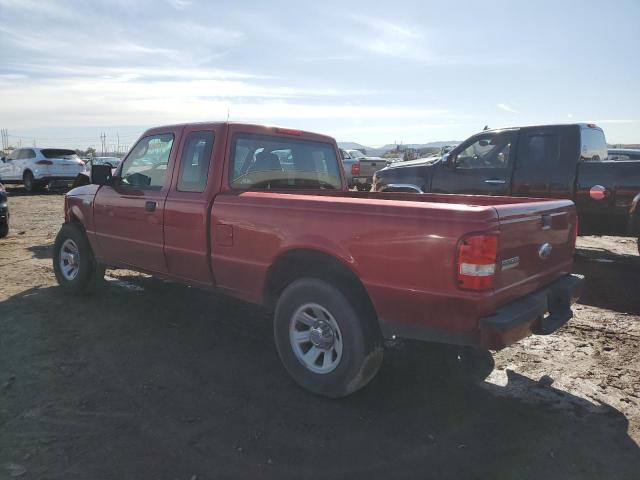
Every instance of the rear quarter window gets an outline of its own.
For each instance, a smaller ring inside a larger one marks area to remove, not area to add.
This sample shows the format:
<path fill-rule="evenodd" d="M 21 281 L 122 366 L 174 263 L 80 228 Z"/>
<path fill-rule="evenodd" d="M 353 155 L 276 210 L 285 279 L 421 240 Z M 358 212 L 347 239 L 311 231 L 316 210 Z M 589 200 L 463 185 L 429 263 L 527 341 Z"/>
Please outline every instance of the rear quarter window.
<path fill-rule="evenodd" d="M 42 149 L 41 151 L 42 155 L 46 158 L 79 158 L 74 150 L 62 149 Z"/>
<path fill-rule="evenodd" d="M 583 127 L 581 130 L 581 161 L 603 161 L 608 159 L 608 151 L 604 133 L 600 128 Z"/>

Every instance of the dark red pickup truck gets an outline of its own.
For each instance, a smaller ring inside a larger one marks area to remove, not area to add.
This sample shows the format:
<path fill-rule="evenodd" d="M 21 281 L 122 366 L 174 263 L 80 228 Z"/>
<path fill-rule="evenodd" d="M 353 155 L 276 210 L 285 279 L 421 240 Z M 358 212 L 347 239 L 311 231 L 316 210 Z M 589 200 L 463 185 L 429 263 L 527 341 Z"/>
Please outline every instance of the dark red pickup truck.
<path fill-rule="evenodd" d="M 348 192 L 337 145 L 331 137 L 295 130 L 233 123 L 205 123 L 159 127 L 146 132 L 113 175 L 108 167 L 94 166 L 91 183 L 69 191 L 65 204 L 65 222 L 55 241 L 54 267 L 57 280 L 64 289 L 74 293 L 86 293 L 103 279 L 105 268 L 128 268 L 208 289 L 274 308 L 274 340 L 285 368 L 300 385 L 314 392 L 333 397 L 345 396 L 363 386 L 377 373 L 383 357 L 383 339 L 393 336 L 500 349 L 532 333 L 550 334 L 572 317 L 570 306 L 579 293 L 583 277 L 570 274 L 577 227 L 575 208 L 571 201 L 464 195 Z"/>

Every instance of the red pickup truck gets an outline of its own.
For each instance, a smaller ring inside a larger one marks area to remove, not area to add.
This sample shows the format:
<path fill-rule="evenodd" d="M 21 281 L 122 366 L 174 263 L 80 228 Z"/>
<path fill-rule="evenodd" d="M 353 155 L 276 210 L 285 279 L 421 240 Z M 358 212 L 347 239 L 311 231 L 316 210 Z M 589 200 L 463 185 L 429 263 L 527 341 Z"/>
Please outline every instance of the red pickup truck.
<path fill-rule="evenodd" d="M 151 129 L 144 134 L 112 176 L 111 168 L 94 165 L 90 183 L 71 190 L 65 199 L 65 221 L 55 241 L 54 272 L 61 287 L 76 294 L 91 291 L 104 277 L 105 268 L 133 269 L 199 287 L 225 292 L 232 296 L 274 308 L 274 339 L 284 366 L 298 383 L 310 391 L 332 397 L 346 396 L 367 384 L 379 369 L 383 355 L 383 339 L 395 336 L 498 350 L 532 333 L 549 334 L 572 318 L 571 305 L 578 296 L 583 278 L 570 273 L 577 229 L 576 212 L 572 201 L 464 195 L 352 192 L 347 189 L 337 144 L 331 137 L 296 130 L 225 122 L 167 126 Z"/>

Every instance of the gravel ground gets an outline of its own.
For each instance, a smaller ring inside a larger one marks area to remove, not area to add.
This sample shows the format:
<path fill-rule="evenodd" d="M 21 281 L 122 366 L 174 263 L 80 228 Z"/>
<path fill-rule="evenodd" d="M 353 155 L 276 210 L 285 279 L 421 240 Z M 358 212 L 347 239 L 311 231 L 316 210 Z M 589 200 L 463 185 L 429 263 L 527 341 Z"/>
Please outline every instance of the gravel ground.
<path fill-rule="evenodd" d="M 404 341 L 389 343 L 381 372 L 368 387 L 347 399 L 332 401 L 310 395 L 294 385 L 280 365 L 272 340 L 269 314 L 258 307 L 128 271 L 110 271 L 105 289 L 96 296 L 81 298 L 66 297 L 56 288 L 51 265 L 52 243 L 62 221 L 62 194 L 29 195 L 16 188 L 11 191 L 12 231 L 0 244 L 0 478 L 59 479 L 373 478 L 599 479 L 640 478 L 640 263 L 634 239 L 584 236 L 579 242 L 574 270 L 588 276 L 587 289 L 571 322 L 553 336 L 531 337 L 492 356 L 478 352 L 472 371 L 463 376 L 452 362 L 442 361 L 446 352 L 429 344 Z"/>

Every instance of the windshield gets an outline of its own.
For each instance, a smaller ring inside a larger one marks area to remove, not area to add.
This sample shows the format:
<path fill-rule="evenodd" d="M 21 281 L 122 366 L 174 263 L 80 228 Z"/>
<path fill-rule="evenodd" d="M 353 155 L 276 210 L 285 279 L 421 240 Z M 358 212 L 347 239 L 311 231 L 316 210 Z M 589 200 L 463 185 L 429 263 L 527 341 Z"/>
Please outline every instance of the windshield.
<path fill-rule="evenodd" d="M 71 158 L 76 159 L 80 159 L 74 150 L 62 149 L 42 149 L 41 151 L 45 158 L 62 158 L 69 159 Z"/>
<path fill-rule="evenodd" d="M 361 151 L 357 150 L 348 150 L 348 152 L 352 158 L 361 159 L 366 157 Z"/>

